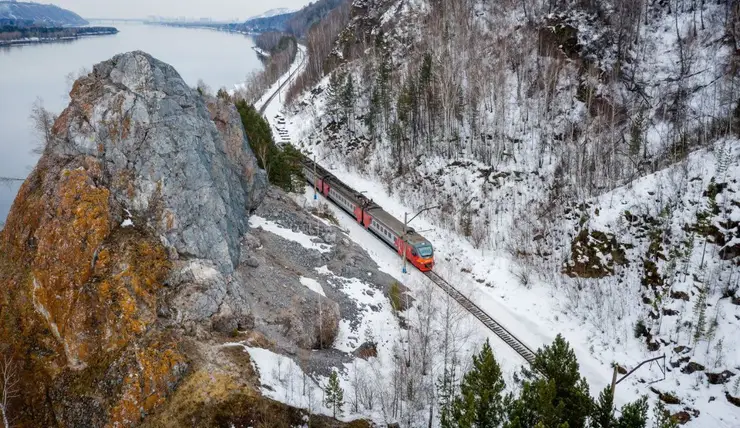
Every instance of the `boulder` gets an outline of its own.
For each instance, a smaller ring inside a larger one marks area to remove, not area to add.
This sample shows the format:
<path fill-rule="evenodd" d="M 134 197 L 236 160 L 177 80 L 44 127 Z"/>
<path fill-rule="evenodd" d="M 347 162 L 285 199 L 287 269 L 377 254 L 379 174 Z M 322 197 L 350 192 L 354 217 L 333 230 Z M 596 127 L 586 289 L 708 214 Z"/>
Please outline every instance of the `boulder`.
<path fill-rule="evenodd" d="M 740 397 L 735 397 L 730 394 L 728 393 L 730 392 L 725 392 L 725 396 L 728 402 L 729 402 L 737 407 L 740 407 Z"/>
<path fill-rule="evenodd" d="M 695 362 L 691 361 L 686 366 L 681 369 L 681 372 L 687 374 L 691 374 L 697 371 L 704 371 L 706 367 L 702 365 Z"/>
<path fill-rule="evenodd" d="M 352 352 L 354 356 L 360 358 L 367 360 L 373 357 L 377 357 L 377 345 L 372 342 L 365 342 Z"/>
<path fill-rule="evenodd" d="M 709 383 L 715 385 L 724 384 L 728 382 L 735 374 L 728 370 L 726 370 L 720 373 L 706 373 L 707 378 Z"/>

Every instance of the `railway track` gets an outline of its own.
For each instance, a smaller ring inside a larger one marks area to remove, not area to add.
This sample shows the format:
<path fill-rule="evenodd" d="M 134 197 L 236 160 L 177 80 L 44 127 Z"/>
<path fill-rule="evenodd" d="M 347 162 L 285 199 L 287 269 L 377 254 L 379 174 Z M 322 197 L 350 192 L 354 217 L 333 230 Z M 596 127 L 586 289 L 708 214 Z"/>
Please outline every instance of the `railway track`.
<path fill-rule="evenodd" d="M 521 341 L 469 299 L 461 293 L 442 277 L 432 271 L 424 272 L 428 278 L 454 299 L 465 309 L 479 320 L 488 328 L 514 350 L 531 365 L 534 363 L 535 353 Z"/>
<path fill-rule="evenodd" d="M 281 84 L 277 90 L 269 97 L 261 107 L 259 111 L 260 115 L 264 115 L 266 109 L 274 99 L 286 85 L 292 82 L 296 74 L 301 70 L 301 66 L 305 63 L 306 59 L 306 55 L 299 48 L 297 51 L 297 55 L 301 55 L 301 62 L 299 66 L 289 75 L 285 82 Z"/>

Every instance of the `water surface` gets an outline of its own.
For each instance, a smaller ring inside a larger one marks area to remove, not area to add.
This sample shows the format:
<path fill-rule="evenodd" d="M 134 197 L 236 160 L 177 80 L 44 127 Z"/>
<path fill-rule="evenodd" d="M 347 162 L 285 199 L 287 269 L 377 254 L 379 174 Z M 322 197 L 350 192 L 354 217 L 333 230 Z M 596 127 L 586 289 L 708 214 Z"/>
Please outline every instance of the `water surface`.
<path fill-rule="evenodd" d="M 79 74 L 82 69 L 91 70 L 94 64 L 106 60 L 119 53 L 136 50 L 142 50 L 161 60 L 174 66 L 189 85 L 195 86 L 200 78 L 214 90 L 223 87 L 231 88 L 235 84 L 243 81 L 248 73 L 261 68 L 262 64 L 253 49 L 254 43 L 252 37 L 203 29 L 190 29 L 139 24 L 114 24 L 121 31 L 115 35 L 84 38 L 70 42 L 17 46 L 0 48 L 0 176 L 25 178 L 35 165 L 37 158 L 31 151 L 39 138 L 33 131 L 29 115 L 36 99 L 41 98 L 45 107 L 58 114 L 68 103 L 71 84 L 67 77 L 70 73 Z M 20 183 L 0 183 L 0 225 L 4 222 Z"/>

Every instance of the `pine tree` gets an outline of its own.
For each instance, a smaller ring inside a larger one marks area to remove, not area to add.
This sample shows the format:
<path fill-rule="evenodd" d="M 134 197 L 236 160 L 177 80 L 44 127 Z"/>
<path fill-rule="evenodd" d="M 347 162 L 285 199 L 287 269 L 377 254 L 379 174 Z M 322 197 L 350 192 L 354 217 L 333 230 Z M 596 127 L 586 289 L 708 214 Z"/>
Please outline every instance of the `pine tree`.
<path fill-rule="evenodd" d="M 510 427 L 522 428 L 535 426 L 541 421 L 547 427 L 585 428 L 588 417 L 592 414 L 593 403 L 589 394 L 589 389 L 585 379 L 581 377 L 577 360 L 574 353 L 562 336 L 558 335 L 553 344 L 537 351 L 532 367 L 534 371 L 525 370 L 524 374 L 526 379 L 522 386 L 522 393 L 518 399 L 510 398 L 511 404 L 509 409 Z M 543 376 L 538 376 L 535 372 L 539 372 Z"/>
<path fill-rule="evenodd" d="M 302 156 L 299 151 L 289 144 L 284 145 L 282 150 L 275 144 L 269 124 L 256 109 L 243 100 L 235 102 L 251 148 L 257 158 L 259 166 L 267 172 L 269 182 L 288 192 L 302 192 L 303 181 L 301 164 Z"/>
<path fill-rule="evenodd" d="M 332 371 L 327 385 L 325 391 L 325 405 L 332 409 L 334 419 L 338 415 L 342 416 L 342 408 L 344 404 L 343 397 L 344 392 L 339 383 L 338 376 L 336 371 Z"/>
<path fill-rule="evenodd" d="M 694 332 L 693 339 L 695 343 L 699 341 L 705 334 L 706 330 L 706 308 L 707 288 L 703 283 L 699 295 L 695 304 L 694 308 L 694 312 L 697 319 L 695 324 L 695 328 Z"/>
<path fill-rule="evenodd" d="M 461 427 L 492 428 L 498 427 L 503 423 L 505 416 L 504 397 L 502 393 L 505 388 L 505 383 L 503 379 L 500 367 L 496 361 L 488 341 L 487 340 L 479 354 L 473 356 L 473 367 L 463 378 L 460 387 L 460 394 L 454 398 L 452 403 L 451 426 Z"/>
<path fill-rule="evenodd" d="M 632 124 L 630 130 L 630 141 L 629 146 L 631 156 L 638 156 L 640 153 L 640 149 L 642 145 L 642 131 L 644 119 L 642 110 L 637 115 Z"/>
<path fill-rule="evenodd" d="M 380 92 L 377 86 L 373 89 L 369 107 L 369 111 L 367 115 L 365 115 L 364 121 L 370 136 L 373 140 L 376 136 L 378 126 L 377 125 L 378 118 L 381 112 L 381 104 Z"/>
<path fill-rule="evenodd" d="M 327 113 L 330 118 L 336 121 L 341 108 L 342 92 L 344 84 L 344 77 L 337 72 L 335 72 L 330 75 L 329 82 L 327 89 L 328 94 L 327 101 Z"/>
<path fill-rule="evenodd" d="M 655 407 L 654 412 L 654 428 L 675 428 L 679 425 L 670 414 L 665 407 L 664 403 L 662 401 L 658 401 Z"/>
<path fill-rule="evenodd" d="M 437 382 L 438 399 L 440 424 L 442 428 L 451 428 L 455 426 L 452 417 L 452 407 L 454 398 L 454 372 L 446 367 L 443 373 Z"/>
<path fill-rule="evenodd" d="M 592 428 L 614 428 L 616 424 L 614 414 L 613 393 L 610 386 L 607 386 L 600 394 L 598 399 L 594 406 L 592 417 Z"/>
<path fill-rule="evenodd" d="M 643 396 L 635 402 L 624 405 L 621 409 L 621 414 L 618 420 L 613 426 L 616 428 L 646 428 L 648 419 L 648 400 L 646 396 Z"/>
<path fill-rule="evenodd" d="M 341 105 L 343 112 L 344 118 L 351 130 L 354 115 L 356 98 L 354 78 L 352 73 L 349 73 L 341 92 Z"/>
<path fill-rule="evenodd" d="M 514 399 L 512 395 L 507 396 L 507 405 L 509 422 L 504 426 L 508 428 L 528 428 L 533 427 L 556 428 L 569 428 L 568 423 L 563 421 L 564 403 L 556 404 L 557 388 L 553 381 L 544 379 L 538 379 L 533 382 L 524 382 L 519 398 Z"/>
<path fill-rule="evenodd" d="M 554 382 L 556 387 L 556 400 L 554 404 L 556 408 L 562 403 L 564 412 L 562 422 L 567 422 L 570 428 L 579 428 L 584 427 L 587 416 L 591 414 L 592 403 L 587 382 L 580 374 L 577 359 L 574 352 L 559 333 L 553 344 L 537 351 L 533 368 Z"/>

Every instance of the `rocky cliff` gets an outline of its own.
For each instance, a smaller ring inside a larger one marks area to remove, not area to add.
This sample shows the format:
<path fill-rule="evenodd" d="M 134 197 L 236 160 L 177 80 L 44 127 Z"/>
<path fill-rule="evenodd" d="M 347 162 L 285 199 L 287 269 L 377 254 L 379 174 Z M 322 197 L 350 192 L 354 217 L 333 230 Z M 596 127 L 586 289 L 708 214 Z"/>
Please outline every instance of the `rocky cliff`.
<path fill-rule="evenodd" d="M 96 65 L 91 73 L 74 83 L 69 106 L 59 115 L 42 158 L 19 192 L 0 236 L 0 356 L 11 357 L 22 393 L 9 402 L 10 416 L 21 426 L 134 426 L 144 422 L 150 426 L 217 425 L 238 421 L 255 425 L 280 412 L 286 425 L 303 421 L 301 412 L 260 396 L 258 378 L 246 353 L 227 344 L 238 341 L 291 353 L 320 349 L 310 357 L 318 360 L 336 337 L 340 317 L 349 317 L 355 305 L 339 292 L 323 297 L 301 284 L 299 274 L 310 277 L 318 266 L 369 266 L 374 264 L 348 240 L 323 252 L 286 243 L 269 232 L 249 232 L 249 217 L 268 195 L 268 209 L 261 208 L 260 219 L 275 216 L 297 228 L 316 230 L 333 244 L 338 232 L 320 223 L 274 189 L 268 194 L 265 173 L 258 167 L 232 102 L 202 95 L 188 87 L 173 68 L 142 52 L 129 52 Z M 388 290 L 393 279 L 375 270 L 351 268 L 347 271 L 373 277 L 379 290 Z"/>
<path fill-rule="evenodd" d="M 71 91 L 71 102 L 53 126 L 53 138 L 32 174 L 22 186 L 0 237 L 1 335 L 22 365 L 25 407 L 23 418 L 40 423 L 78 426 L 133 421 L 159 404 L 188 367 L 180 344 L 170 333 L 156 327 L 158 303 L 164 285 L 176 286 L 188 276 L 183 272 L 206 272 L 207 277 L 188 277 L 207 289 L 213 278 L 223 281 L 240 257 L 239 237 L 247 231 L 249 212 L 258 206 L 266 188 L 265 173 L 258 169 L 235 110 L 214 100 L 206 102 L 197 92 L 188 87 L 173 68 L 141 52 L 131 52 L 96 65 L 92 73 L 78 80 Z M 202 322 L 214 314 L 205 309 L 197 311 Z M 214 307 L 219 308 L 224 296 L 212 296 Z M 70 391 L 81 399 L 68 402 Z"/>

